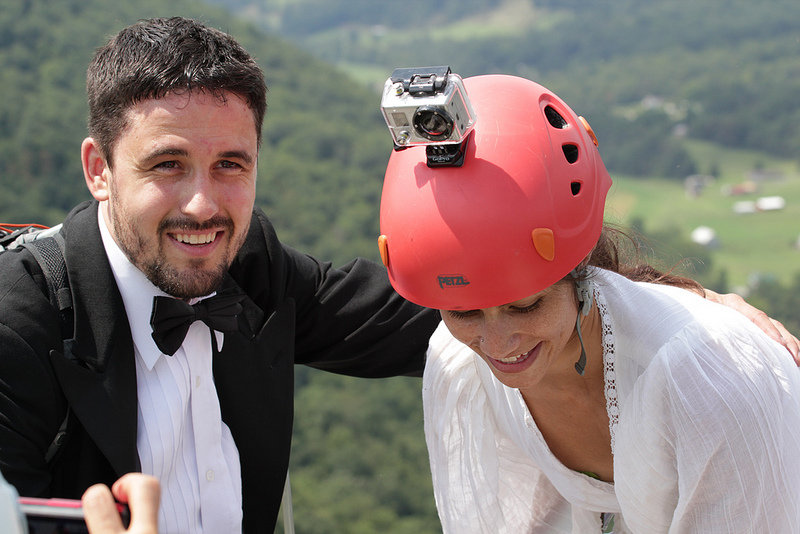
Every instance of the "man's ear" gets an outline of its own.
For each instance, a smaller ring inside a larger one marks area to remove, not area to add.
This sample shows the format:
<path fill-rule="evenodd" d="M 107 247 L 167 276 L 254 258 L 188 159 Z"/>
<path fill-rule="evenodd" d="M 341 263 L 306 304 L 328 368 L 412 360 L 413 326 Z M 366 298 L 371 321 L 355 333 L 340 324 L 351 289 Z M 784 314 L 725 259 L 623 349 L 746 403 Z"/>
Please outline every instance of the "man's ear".
<path fill-rule="evenodd" d="M 103 201 L 109 198 L 109 180 L 111 173 L 109 166 L 100 151 L 94 139 L 89 137 L 84 140 L 81 146 L 81 157 L 85 180 L 88 188 L 92 196 L 99 201 Z"/>

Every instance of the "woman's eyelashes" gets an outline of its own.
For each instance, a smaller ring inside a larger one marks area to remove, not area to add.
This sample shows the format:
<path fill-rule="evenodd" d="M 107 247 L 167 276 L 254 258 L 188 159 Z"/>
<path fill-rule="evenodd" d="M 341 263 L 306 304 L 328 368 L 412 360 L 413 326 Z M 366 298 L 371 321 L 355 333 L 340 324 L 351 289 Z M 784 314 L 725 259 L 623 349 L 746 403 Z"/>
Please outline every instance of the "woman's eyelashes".
<path fill-rule="evenodd" d="M 511 313 L 520 314 L 524 314 L 532 312 L 540 306 L 544 298 L 539 298 L 534 302 L 524 306 L 508 305 L 504 307 Z M 461 320 L 475 317 L 481 310 L 476 309 L 474 310 L 447 310 L 444 312 L 454 319 Z"/>

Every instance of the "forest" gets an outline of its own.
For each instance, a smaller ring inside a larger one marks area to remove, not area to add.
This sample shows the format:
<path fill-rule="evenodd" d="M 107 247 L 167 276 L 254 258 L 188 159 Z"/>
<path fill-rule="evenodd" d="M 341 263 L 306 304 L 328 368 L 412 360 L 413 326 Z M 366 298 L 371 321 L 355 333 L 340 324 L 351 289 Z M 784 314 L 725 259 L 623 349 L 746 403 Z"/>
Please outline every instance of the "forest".
<path fill-rule="evenodd" d="M 292 0 L 272 3 L 246 0 L 212 0 L 246 15 L 313 52 L 317 57 L 354 71 L 399 66 L 447 64 L 463 75 L 495 73 L 516 74 L 530 78 L 556 91 L 591 121 L 603 139 L 604 159 L 616 172 L 681 178 L 695 171 L 708 172 L 700 162 L 693 161 L 671 136 L 676 124 L 686 127 L 691 136 L 739 148 L 749 148 L 799 160 L 800 110 L 795 97 L 800 91 L 800 74 L 798 68 L 800 5 L 791 0 L 771 0 L 754 4 L 745 0 L 713 0 L 701 2 L 630 0 L 592 2 L 551 0 L 474 0 L 466 2 L 442 1 L 432 11 L 420 0 L 389 4 L 359 1 Z M 645 99 L 666 104 L 630 114 Z"/>
<path fill-rule="evenodd" d="M 94 49 L 120 28 L 144 17 L 180 15 L 197 18 L 234 35 L 263 65 L 269 87 L 267 116 L 259 164 L 257 203 L 267 212 L 285 243 L 338 265 L 358 255 L 377 259 L 378 207 L 383 171 L 392 143 L 379 114 L 377 89 L 395 66 L 449 64 L 462 75 L 498 72 L 527 76 L 555 90 L 594 125 L 609 171 L 636 179 L 675 181 L 693 173 L 714 173 L 712 163 L 692 154 L 676 131 L 695 139 L 800 162 L 800 63 L 800 5 L 795 1 L 707 0 L 703 2 L 632 0 L 585 2 L 574 0 L 443 0 L 432 13 L 429 2 L 379 3 L 362 0 L 290 0 L 272 2 L 249 0 L 111 2 L 107 0 L 1 0 L 0 26 L 0 221 L 57 224 L 74 204 L 87 198 L 78 151 L 86 132 L 85 69 Z M 419 379 L 366 380 L 340 377 L 299 367 L 296 374 L 296 412 L 291 471 L 296 530 L 305 534 L 390 532 L 414 534 L 439 531 L 422 432 Z M 800 334 L 800 264 L 797 276 L 788 282 L 763 277 L 748 298 Z M 670 248 L 712 263 L 714 257 L 678 236 L 654 231 L 650 237 L 669 242 Z M 510 10 L 529 25 L 496 28 L 495 15 Z M 711 287 L 727 289 L 725 279 L 702 280 Z"/>

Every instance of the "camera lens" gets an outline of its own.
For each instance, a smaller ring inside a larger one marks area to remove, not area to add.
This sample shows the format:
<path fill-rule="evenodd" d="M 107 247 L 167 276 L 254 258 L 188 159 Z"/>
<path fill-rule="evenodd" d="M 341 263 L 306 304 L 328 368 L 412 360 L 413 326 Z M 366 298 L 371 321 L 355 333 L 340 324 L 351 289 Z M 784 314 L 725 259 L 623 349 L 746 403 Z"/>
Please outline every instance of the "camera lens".
<path fill-rule="evenodd" d="M 413 125 L 418 134 L 427 139 L 434 141 L 444 141 L 449 138 L 453 130 L 454 122 L 446 111 L 438 107 L 424 106 L 417 109 L 413 118 Z"/>

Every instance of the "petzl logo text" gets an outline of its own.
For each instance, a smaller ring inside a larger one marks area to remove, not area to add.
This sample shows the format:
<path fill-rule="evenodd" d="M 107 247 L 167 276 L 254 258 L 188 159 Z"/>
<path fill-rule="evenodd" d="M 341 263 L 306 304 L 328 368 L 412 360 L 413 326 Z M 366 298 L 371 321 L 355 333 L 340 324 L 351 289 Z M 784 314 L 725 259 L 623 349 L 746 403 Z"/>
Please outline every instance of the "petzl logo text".
<path fill-rule="evenodd" d="M 440 275 L 437 278 L 441 289 L 465 286 L 469 285 L 469 283 L 463 275 Z"/>

